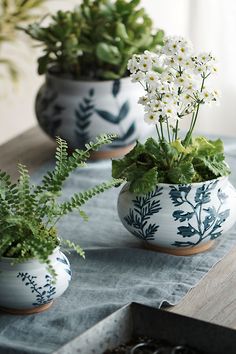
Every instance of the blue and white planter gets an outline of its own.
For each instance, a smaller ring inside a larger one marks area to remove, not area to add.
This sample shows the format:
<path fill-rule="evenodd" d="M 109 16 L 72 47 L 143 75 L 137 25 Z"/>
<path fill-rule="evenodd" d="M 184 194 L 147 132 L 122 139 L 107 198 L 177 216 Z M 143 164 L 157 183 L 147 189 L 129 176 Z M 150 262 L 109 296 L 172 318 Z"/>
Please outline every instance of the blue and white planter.
<path fill-rule="evenodd" d="M 133 144 L 143 130 L 144 125 L 143 120 L 143 108 L 137 103 L 138 97 L 142 95 L 142 88 L 138 85 L 134 85 L 129 77 L 118 80 L 96 81 L 78 81 L 57 76 L 51 74 L 47 74 L 45 83 L 40 89 L 36 98 L 35 110 L 39 124 L 44 131 L 51 137 L 59 136 L 67 141 L 71 149 L 82 148 L 97 136 L 106 133 L 116 133 L 119 137 L 113 143 L 102 148 L 95 156 L 95 158 L 107 158 L 121 156 L 130 150 Z"/>
<path fill-rule="evenodd" d="M 201 252 L 206 250 L 213 246 L 215 240 L 231 228 L 236 220 L 236 191 L 226 176 L 221 178 L 205 182 L 183 185 L 179 185 L 159 184 L 154 191 L 144 195 L 137 195 L 129 191 L 129 184 L 126 184 L 120 192 L 118 200 L 118 212 L 120 219 L 127 230 L 143 242 L 149 248 L 177 255 L 187 255 Z"/>
<path fill-rule="evenodd" d="M 43 264 L 38 261 L 33 259 L 23 263 L 12 265 L 14 259 L 5 257 L 1 258 L 0 263 L 0 308 L 8 312 L 18 314 L 28 314 L 41 312 L 50 307 L 53 301 L 63 294 L 68 287 L 71 279 L 71 273 L 69 261 L 65 255 L 57 248 L 49 258 L 53 267 L 57 274 L 57 276 L 54 284 L 51 274 L 48 273 L 46 264 Z"/>

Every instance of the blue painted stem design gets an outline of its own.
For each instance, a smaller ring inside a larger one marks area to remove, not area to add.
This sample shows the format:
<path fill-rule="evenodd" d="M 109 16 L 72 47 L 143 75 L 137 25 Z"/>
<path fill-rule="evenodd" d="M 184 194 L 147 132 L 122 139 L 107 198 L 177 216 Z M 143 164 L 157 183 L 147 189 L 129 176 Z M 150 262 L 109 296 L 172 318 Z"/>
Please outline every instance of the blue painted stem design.
<path fill-rule="evenodd" d="M 216 180 L 202 185 L 201 187 L 197 188 L 194 199 L 195 203 L 194 205 L 188 198 L 189 193 L 191 190 L 191 185 L 170 186 L 171 189 L 169 193 L 172 203 L 176 206 L 185 205 L 185 211 L 179 209 L 173 212 L 174 221 L 187 222 L 187 225 L 183 226 L 179 226 L 177 234 L 182 236 L 184 238 L 194 238 L 194 241 L 176 241 L 172 244 L 177 247 L 186 247 L 198 245 L 203 240 L 207 238 L 213 240 L 219 237 L 222 232 L 221 226 L 229 216 L 231 210 L 227 209 L 222 211 L 222 207 L 225 199 L 229 197 L 218 188 L 217 195 L 219 203 L 217 207 L 213 205 L 204 208 L 205 205 L 211 202 L 211 193 L 216 187 L 218 181 Z M 186 212 L 186 205 L 188 210 Z"/>
<path fill-rule="evenodd" d="M 83 98 L 81 103 L 79 103 L 78 107 L 75 111 L 76 123 L 76 127 L 75 132 L 78 139 L 78 144 L 80 148 L 84 148 L 84 146 L 90 139 L 89 132 L 88 134 L 88 129 L 91 123 L 91 118 L 93 114 L 94 110 L 94 105 L 93 101 L 94 97 L 94 89 L 90 89 L 87 96 Z"/>
<path fill-rule="evenodd" d="M 22 282 L 24 282 L 26 287 L 27 286 L 30 288 L 32 293 L 35 293 L 36 297 L 36 301 L 31 305 L 36 306 L 38 306 L 49 303 L 53 300 L 53 296 L 56 292 L 56 288 L 52 285 L 52 278 L 49 274 L 45 275 L 45 285 L 41 286 L 38 286 L 36 282 L 37 276 L 33 276 L 28 273 L 19 272 L 17 276 L 17 278 L 21 278 Z"/>
<path fill-rule="evenodd" d="M 138 196 L 133 200 L 134 208 L 129 210 L 129 214 L 124 219 L 128 225 L 132 226 L 135 230 L 131 232 L 137 237 L 145 241 L 154 240 L 155 234 L 160 226 L 155 223 L 148 223 L 148 221 L 152 215 L 156 214 L 162 209 L 160 206 L 160 200 L 153 199 L 161 195 L 163 187 L 156 187 L 155 191 L 149 193 L 144 196 Z"/>

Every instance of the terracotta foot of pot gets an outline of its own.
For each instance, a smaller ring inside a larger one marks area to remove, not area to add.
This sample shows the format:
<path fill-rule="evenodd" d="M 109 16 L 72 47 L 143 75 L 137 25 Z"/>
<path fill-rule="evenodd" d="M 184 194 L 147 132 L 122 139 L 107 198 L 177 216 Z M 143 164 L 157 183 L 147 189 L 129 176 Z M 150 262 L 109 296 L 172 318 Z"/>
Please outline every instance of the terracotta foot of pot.
<path fill-rule="evenodd" d="M 178 256 L 184 256 L 193 255 L 199 253 L 204 252 L 215 246 L 215 241 L 212 241 L 212 240 L 208 242 L 203 244 L 204 245 L 200 245 L 192 247 L 177 249 L 179 248 L 168 248 L 156 246 L 148 243 L 145 243 L 145 248 L 155 251 L 166 253 Z"/>
<path fill-rule="evenodd" d="M 115 148 L 110 150 L 104 151 L 96 151 L 91 153 L 90 158 L 92 160 L 97 160 L 115 158 L 122 157 L 130 151 L 134 146 L 134 144 L 132 144 L 127 146 L 119 148 Z"/>
<path fill-rule="evenodd" d="M 52 305 L 53 301 L 51 301 L 51 302 L 31 309 L 16 309 L 0 307 L 0 311 L 1 311 L 16 315 L 28 315 L 38 313 L 45 311 Z"/>

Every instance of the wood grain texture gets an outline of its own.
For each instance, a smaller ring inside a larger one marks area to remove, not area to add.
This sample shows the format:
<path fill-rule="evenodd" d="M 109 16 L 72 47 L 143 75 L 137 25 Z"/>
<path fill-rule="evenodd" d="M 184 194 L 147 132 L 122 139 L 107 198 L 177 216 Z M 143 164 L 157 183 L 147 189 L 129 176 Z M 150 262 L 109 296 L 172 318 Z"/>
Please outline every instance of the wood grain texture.
<path fill-rule="evenodd" d="M 196 318 L 236 329 L 236 248 L 235 246 L 227 256 L 226 256 L 212 268 L 196 287 L 190 290 L 189 292 L 178 305 L 172 307 L 170 311 L 184 315 Z"/>
<path fill-rule="evenodd" d="M 236 329 L 236 248 L 235 248 L 210 270 L 208 274 L 201 280 L 199 284 L 188 293 L 179 304 L 170 308 L 170 311 L 207 321 L 230 327 Z M 0 147 L 0 168 L 7 171 L 15 180 L 18 177 L 16 165 L 19 162 L 26 164 L 31 173 L 39 168 L 42 164 L 48 160 L 54 155 L 55 147 L 55 143 L 48 138 L 40 129 L 39 127 L 35 127 Z"/>
<path fill-rule="evenodd" d="M 15 181 L 18 177 L 17 168 L 17 163 L 25 164 L 31 173 L 38 169 L 42 164 L 54 156 L 55 148 L 55 142 L 53 141 L 43 133 L 39 127 L 35 127 L 31 129 L 20 135 L 8 142 L 0 146 L 0 169 L 4 170 L 10 174 Z"/>

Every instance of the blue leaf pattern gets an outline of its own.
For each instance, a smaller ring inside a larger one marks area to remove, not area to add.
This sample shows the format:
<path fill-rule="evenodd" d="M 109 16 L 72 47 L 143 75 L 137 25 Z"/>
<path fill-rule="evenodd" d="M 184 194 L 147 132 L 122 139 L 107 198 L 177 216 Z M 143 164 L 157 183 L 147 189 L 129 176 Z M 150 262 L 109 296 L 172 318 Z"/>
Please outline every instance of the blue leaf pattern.
<path fill-rule="evenodd" d="M 179 226 L 177 234 L 185 238 L 190 238 L 194 236 L 194 240 L 185 241 L 177 240 L 173 243 L 174 246 L 179 247 L 186 247 L 198 245 L 203 240 L 209 237 L 209 240 L 213 240 L 220 236 L 222 232 L 221 226 L 229 216 L 231 210 L 227 209 L 222 211 L 222 207 L 228 196 L 219 189 L 218 188 L 217 195 L 219 204 L 214 206 L 204 207 L 207 204 L 211 202 L 211 193 L 216 187 L 218 180 L 215 180 L 204 184 L 196 189 L 194 200 L 195 204 L 190 201 L 188 197 L 189 193 L 191 190 L 191 185 L 170 186 L 171 189 L 169 193 L 172 203 L 176 206 L 185 205 L 185 211 L 179 209 L 173 212 L 174 221 L 184 222 L 188 221 L 187 225 Z"/>
<path fill-rule="evenodd" d="M 131 232 L 138 238 L 145 241 L 154 240 L 155 234 L 160 226 L 155 223 L 148 223 L 148 221 L 152 215 L 157 214 L 162 209 L 160 206 L 160 200 L 156 200 L 156 197 L 161 195 L 163 187 L 156 187 L 155 191 L 149 193 L 144 196 L 138 196 L 132 201 L 134 206 L 133 208 L 130 208 L 129 213 L 124 219 L 128 225 L 132 226 L 135 230 Z"/>
<path fill-rule="evenodd" d="M 112 93 L 113 97 L 116 97 L 120 91 L 121 86 L 121 82 L 120 79 L 116 79 L 118 80 L 114 80 L 112 88 Z"/>
<path fill-rule="evenodd" d="M 29 286 L 30 289 L 32 293 L 35 293 L 36 298 L 34 303 L 31 305 L 36 306 L 38 306 L 46 304 L 52 301 L 54 297 L 52 296 L 56 294 L 56 287 L 52 285 L 52 277 L 46 273 L 45 278 L 45 283 L 42 287 L 37 285 L 37 276 L 33 276 L 28 273 L 19 272 L 17 276 L 17 278 L 21 278 L 22 282 L 25 282 L 25 286 Z"/>

